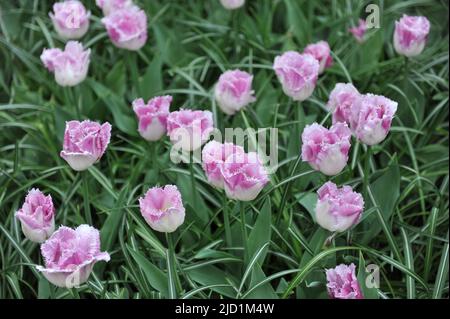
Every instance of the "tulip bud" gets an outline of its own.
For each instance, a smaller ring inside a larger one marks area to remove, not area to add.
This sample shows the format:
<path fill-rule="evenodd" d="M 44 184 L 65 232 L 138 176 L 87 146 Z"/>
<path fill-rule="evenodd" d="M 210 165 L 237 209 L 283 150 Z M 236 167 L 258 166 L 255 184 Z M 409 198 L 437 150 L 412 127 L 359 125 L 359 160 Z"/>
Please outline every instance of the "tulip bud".
<path fill-rule="evenodd" d="M 67 39 L 78 39 L 82 37 L 87 31 L 89 26 L 89 22 L 90 12 L 86 10 L 82 3 L 76 0 L 70 0 L 68 1 L 60 2 L 53 4 L 53 13 L 50 11 L 49 15 L 53 23 L 54 27 L 56 31 L 62 38 Z"/>
<path fill-rule="evenodd" d="M 222 5 L 225 9 L 232 10 L 237 9 L 241 7 L 245 4 L 245 0 L 220 0 L 220 1 Z"/>
<path fill-rule="evenodd" d="M 341 172 L 346 165 L 348 160 L 348 154 L 350 147 L 351 132 L 346 123 L 335 123 L 329 130 L 315 122 L 311 125 L 306 126 L 302 134 L 302 159 L 310 164 L 313 169 L 320 171 L 326 175 L 335 175 Z"/>
<path fill-rule="evenodd" d="M 26 196 L 25 201 L 21 209 L 16 212 L 15 216 L 20 220 L 22 229 L 25 236 L 27 238 L 31 241 L 39 243 L 43 242 L 48 238 L 49 238 L 54 231 L 55 226 L 54 217 L 55 211 L 52 200 L 50 195 L 46 196 L 38 189 L 31 189 Z"/>
<path fill-rule="evenodd" d="M 219 106 L 224 113 L 231 115 L 238 111 L 250 103 L 255 102 L 254 92 L 252 89 L 252 84 L 253 76 L 245 72 L 238 70 L 231 71 L 227 71 L 221 75 L 217 84 L 215 87 L 215 98 Z"/>
<path fill-rule="evenodd" d="M 313 44 L 309 44 L 305 49 L 303 53 L 310 54 L 319 62 L 319 74 L 322 74 L 326 68 L 328 68 L 333 64 L 333 60 L 331 55 L 330 50 L 329 44 L 325 41 L 320 41 L 318 42 Z"/>
<path fill-rule="evenodd" d="M 268 174 L 257 153 L 253 152 L 247 153 L 243 153 L 237 152 L 237 153 L 229 155 L 226 159 L 222 169 L 222 174 L 224 181 L 224 186 L 226 194 L 228 198 L 243 201 L 250 201 L 256 198 L 260 192 L 269 181 Z"/>
<path fill-rule="evenodd" d="M 37 270 L 43 273 L 44 277 L 53 284 L 59 287 L 68 288 L 78 287 L 87 281 L 96 262 L 101 261 L 109 262 L 110 258 L 109 253 L 100 251 L 100 238 L 99 231 L 93 227 L 88 225 L 81 225 L 74 229 L 62 225 L 50 238 L 41 245 L 41 252 L 44 259 L 45 267 L 37 266 Z"/>
<path fill-rule="evenodd" d="M 83 47 L 80 42 L 70 41 L 66 45 L 64 51 L 57 48 L 49 49 L 44 49 L 40 57 L 42 62 L 49 71 L 54 73 L 56 82 L 62 86 L 74 86 L 80 83 L 86 78 L 90 61 L 90 49 L 83 51 Z"/>
<path fill-rule="evenodd" d="M 109 15 L 104 17 L 101 21 L 105 25 L 108 34 L 111 40 L 116 47 L 134 51 L 141 49 L 145 45 L 147 38 L 147 17 L 144 11 L 135 6 L 133 6 L 128 8 L 112 11 Z"/>
<path fill-rule="evenodd" d="M 322 227 L 332 232 L 344 232 L 359 221 L 363 211 L 364 205 L 364 201 L 361 194 L 352 191 L 351 186 L 345 186 L 338 188 L 333 182 L 327 182 L 317 191 L 318 199 L 315 210 L 317 223 Z"/>
<path fill-rule="evenodd" d="M 355 123 L 352 123 L 353 117 L 353 113 L 355 110 L 355 104 L 360 97 L 361 96 L 357 89 L 350 83 L 337 83 L 332 91 L 331 91 L 327 107 L 333 114 L 332 118 L 333 120 L 333 124 L 340 122 L 348 123 L 349 127 L 353 127 Z"/>
<path fill-rule="evenodd" d="M 60 154 L 63 159 L 67 161 L 71 168 L 77 171 L 82 171 L 87 169 L 95 163 L 100 160 L 106 150 L 110 140 L 111 130 L 111 125 L 107 122 L 101 125 L 100 124 L 89 120 L 81 121 L 72 121 L 66 122 L 66 127 L 64 137 L 63 149 Z"/>
<path fill-rule="evenodd" d="M 172 98 L 172 97 L 168 95 L 166 96 L 158 96 L 151 99 L 146 105 L 141 97 L 133 101 L 133 109 L 139 121 L 139 125 L 138 130 L 141 136 L 148 141 L 158 141 L 166 132 L 166 123 Z"/>
<path fill-rule="evenodd" d="M 202 151 L 202 166 L 205 173 L 210 184 L 218 188 L 223 189 L 224 187 L 224 183 L 222 173 L 223 166 L 226 159 L 230 156 L 234 154 L 241 154 L 246 153 L 242 147 L 235 145 L 231 143 L 224 143 L 224 144 L 214 141 L 209 141 L 204 147 Z"/>
<path fill-rule="evenodd" d="M 400 20 L 395 22 L 394 41 L 394 47 L 397 53 L 401 55 L 408 57 L 413 57 L 419 55 L 423 50 L 425 46 L 427 39 L 428 34 L 430 30 L 430 24 L 427 18 L 422 16 L 410 16 L 404 15 Z"/>
<path fill-rule="evenodd" d="M 314 90 L 318 76 L 319 68 L 319 63 L 311 54 L 302 54 L 292 51 L 288 51 L 275 58 L 273 67 L 278 78 L 282 86 L 284 93 L 297 101 L 303 101 L 310 97 Z"/>
<path fill-rule="evenodd" d="M 357 138 L 365 144 L 370 145 L 374 145 L 383 141 L 389 132 L 393 118 L 397 110 L 398 103 L 383 96 L 367 94 L 361 97 L 355 105 L 354 117 L 352 130 L 353 130 Z"/>
<path fill-rule="evenodd" d="M 167 185 L 163 187 L 154 187 L 148 190 L 144 197 L 139 198 L 140 211 L 142 215 L 151 228 L 155 230 L 155 231 L 169 233 L 173 232 L 184 222 L 185 216 L 185 209 L 182 202 L 181 195 L 176 186 L 172 185 Z"/>
<path fill-rule="evenodd" d="M 181 110 L 169 113 L 167 120 L 167 134 L 169 135 L 171 142 L 175 144 L 175 146 L 180 148 L 185 151 L 192 151 L 201 147 L 209 138 L 210 134 L 213 130 L 213 120 L 212 113 L 208 111 L 181 109 Z"/>
<path fill-rule="evenodd" d="M 339 265 L 332 269 L 326 269 L 327 286 L 327 290 L 330 298 L 335 299 L 364 299 L 355 272 L 355 266 L 353 263 L 348 266 L 344 264 Z"/>
<path fill-rule="evenodd" d="M 132 7 L 134 3 L 130 0 L 96 0 L 96 5 L 100 8 L 102 9 L 104 15 L 106 16 L 110 14 L 111 12 L 122 9 L 126 9 Z"/>
<path fill-rule="evenodd" d="M 359 19 L 359 21 L 358 26 L 350 28 L 348 32 L 352 33 L 357 42 L 362 43 L 364 42 L 364 38 L 367 28 L 365 20 L 361 19 Z"/>

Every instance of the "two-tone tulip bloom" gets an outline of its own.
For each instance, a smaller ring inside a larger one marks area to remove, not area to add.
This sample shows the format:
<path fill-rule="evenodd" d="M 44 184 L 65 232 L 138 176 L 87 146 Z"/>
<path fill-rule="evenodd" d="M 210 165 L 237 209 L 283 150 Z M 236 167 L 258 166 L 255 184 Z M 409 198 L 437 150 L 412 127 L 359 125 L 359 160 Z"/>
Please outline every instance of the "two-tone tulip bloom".
<path fill-rule="evenodd" d="M 304 49 L 304 53 L 309 54 L 311 54 L 319 63 L 319 74 L 322 74 L 325 70 L 325 69 L 330 67 L 333 63 L 333 60 L 330 51 L 331 51 L 328 42 L 324 41 L 319 41 L 319 42 L 311 44 L 310 44 Z"/>
<path fill-rule="evenodd" d="M 391 127 L 392 120 L 397 110 L 398 103 L 383 96 L 371 94 L 365 94 L 360 97 L 355 104 L 355 108 L 351 127 L 356 137 L 365 144 L 370 145 L 374 145 L 383 141 L 388 134 Z"/>
<path fill-rule="evenodd" d="M 52 200 L 50 195 L 45 196 L 39 189 L 31 189 L 28 193 L 22 206 L 16 213 L 15 215 L 20 221 L 22 230 L 26 238 L 34 242 L 41 243 L 51 236 L 54 231 L 55 227 L 54 217 L 55 211 Z"/>
<path fill-rule="evenodd" d="M 81 43 L 74 41 L 68 41 L 63 52 L 60 48 L 44 49 L 40 57 L 44 65 L 50 72 L 54 73 L 55 79 L 58 84 L 62 86 L 74 86 L 80 83 L 86 78 L 90 61 L 90 49 L 84 50 Z"/>
<path fill-rule="evenodd" d="M 135 51 L 140 49 L 145 45 L 147 38 L 147 17 L 144 11 L 135 6 L 127 8 L 113 11 L 101 20 L 104 25 L 113 44 L 119 48 Z"/>
<path fill-rule="evenodd" d="M 235 113 L 250 103 L 254 102 L 256 100 L 253 95 L 252 84 L 253 76 L 246 72 L 238 70 L 231 70 L 223 73 L 219 78 L 219 80 L 215 87 L 215 98 L 221 110 L 225 113 L 231 115 Z"/>
<path fill-rule="evenodd" d="M 96 0 L 96 5 L 100 8 L 102 9 L 104 15 L 106 16 L 110 14 L 111 12 L 122 9 L 126 9 L 132 7 L 133 5 L 133 1 L 131 0 Z"/>
<path fill-rule="evenodd" d="M 312 123 L 314 124 L 306 126 L 302 134 L 302 159 L 310 164 L 312 168 L 321 172 L 326 175 L 335 175 L 341 172 L 347 164 L 350 146 L 351 132 L 346 123 L 337 123 L 333 125 L 328 129 L 317 123 Z"/>
<path fill-rule="evenodd" d="M 350 83 L 337 83 L 332 91 L 331 91 L 327 105 L 327 107 L 332 113 L 332 117 L 333 123 L 343 122 L 347 123 L 349 127 L 353 127 L 355 123 L 352 123 L 353 115 L 355 111 L 355 104 L 361 96 L 357 89 Z"/>
<path fill-rule="evenodd" d="M 296 101 L 303 101 L 310 97 L 312 94 L 316 85 L 320 66 L 318 61 L 311 54 L 303 54 L 293 51 L 288 51 L 275 58 L 273 66 L 278 79 L 282 86 L 284 93 Z"/>
<path fill-rule="evenodd" d="M 142 98 L 134 100 L 132 104 L 134 111 L 139 120 L 138 131 L 143 138 L 148 141 L 158 141 L 166 132 L 166 124 L 170 106 L 173 97 L 168 95 L 166 96 L 158 96 L 150 99 L 146 105 Z"/>
<path fill-rule="evenodd" d="M 155 230 L 155 231 L 168 233 L 173 232 L 184 222 L 185 216 L 185 209 L 183 205 L 181 195 L 176 186 L 172 185 L 167 185 L 163 187 L 154 187 L 148 190 L 144 197 L 139 198 L 140 211 L 142 215 L 151 228 Z"/>
<path fill-rule="evenodd" d="M 245 4 L 245 0 L 220 0 L 220 2 L 225 9 L 232 10 L 237 9 L 241 7 Z"/>
<path fill-rule="evenodd" d="M 362 195 L 356 192 L 354 192 L 350 186 L 345 186 L 338 188 L 333 182 L 327 182 L 317 191 L 318 199 L 315 209 L 316 222 L 322 227 L 332 232 L 344 232 L 354 225 L 360 220 L 364 207 L 364 201 Z"/>
<path fill-rule="evenodd" d="M 167 118 L 167 133 L 175 147 L 177 147 L 185 151 L 193 151 L 199 148 L 208 140 L 211 133 L 214 130 L 213 125 L 213 117 L 211 111 L 207 111 L 184 109 L 177 111 L 171 112 Z"/>
<path fill-rule="evenodd" d="M 60 2 L 53 4 L 53 14 L 51 11 L 49 15 L 53 23 L 54 27 L 56 31 L 62 38 L 67 39 L 78 39 L 82 37 L 87 31 L 89 27 L 89 22 L 90 12 L 86 10 L 86 9 L 80 1 L 74 0 L 70 0 L 68 1 Z"/>
<path fill-rule="evenodd" d="M 103 124 L 87 120 L 81 122 L 73 120 L 73 121 L 66 122 L 66 127 L 64 137 L 63 149 L 60 154 L 63 159 L 67 161 L 71 168 L 77 171 L 82 171 L 87 169 L 99 160 L 103 155 L 110 141 L 111 131 L 111 125 L 107 122 Z"/>
<path fill-rule="evenodd" d="M 420 16 L 412 16 L 404 15 L 400 20 L 395 22 L 395 28 L 393 40 L 395 49 L 398 54 L 403 55 L 407 57 L 413 57 L 419 55 L 423 50 L 425 46 L 430 29 L 430 23 L 426 17 Z"/>
<path fill-rule="evenodd" d="M 359 19 L 358 25 L 349 29 L 349 31 L 359 43 L 363 43 L 365 39 L 365 35 L 367 28 L 367 26 L 365 20 L 361 19 Z"/>
<path fill-rule="evenodd" d="M 236 154 L 244 154 L 245 152 L 243 148 L 234 144 L 230 143 L 223 143 L 223 144 L 213 140 L 207 143 L 204 147 L 202 151 L 202 166 L 209 183 L 215 187 L 222 189 L 224 188 L 224 181 L 222 173 L 224 163 L 229 156 L 236 156 Z"/>
<path fill-rule="evenodd" d="M 257 153 L 254 152 L 246 153 L 237 152 L 228 156 L 225 161 L 222 168 L 222 174 L 224 182 L 224 187 L 227 197 L 231 199 L 243 201 L 250 201 L 256 198 L 260 192 L 269 181 L 268 173 Z"/>
<path fill-rule="evenodd" d="M 326 269 L 327 286 L 327 290 L 330 298 L 335 299 L 364 299 L 361 289 L 356 276 L 355 270 L 355 266 L 353 263 L 349 265 L 342 264 L 337 266 L 333 269 Z"/>
<path fill-rule="evenodd" d="M 41 245 L 41 252 L 44 259 L 45 267 L 37 265 L 37 269 L 53 284 L 59 287 L 70 288 L 77 287 L 86 282 L 90 275 L 95 264 L 99 261 L 110 261 L 109 253 L 100 251 L 100 235 L 98 230 L 91 226 L 87 225 L 81 225 L 74 229 L 62 225 L 50 238 Z"/>

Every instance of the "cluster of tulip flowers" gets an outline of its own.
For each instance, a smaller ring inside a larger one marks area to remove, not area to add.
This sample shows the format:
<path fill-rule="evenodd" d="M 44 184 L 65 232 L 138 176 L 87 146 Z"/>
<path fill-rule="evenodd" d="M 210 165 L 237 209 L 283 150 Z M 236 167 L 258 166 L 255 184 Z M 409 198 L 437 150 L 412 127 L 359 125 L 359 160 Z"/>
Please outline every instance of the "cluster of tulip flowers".
<path fill-rule="evenodd" d="M 269 181 L 269 175 L 257 152 L 246 153 L 243 147 L 230 143 L 208 141 L 214 128 L 212 112 L 186 109 L 170 112 L 172 96 L 157 96 L 146 102 L 139 97 L 131 104 L 138 120 L 138 132 L 146 141 L 155 142 L 167 134 L 174 145 L 182 140 L 181 149 L 189 152 L 202 148 L 202 166 L 208 181 L 213 187 L 224 190 L 227 198 L 239 201 L 254 200 Z M 306 126 L 301 136 L 302 143 L 301 156 L 312 168 L 328 176 L 339 174 L 347 165 L 352 136 L 369 146 L 382 142 L 388 135 L 398 104 L 385 96 L 361 93 L 350 83 L 338 83 L 330 94 L 327 108 L 332 114 L 332 125 L 329 129 L 317 123 Z M 41 250 L 45 265 L 37 268 L 52 283 L 60 287 L 73 287 L 71 278 L 77 276 L 76 285 L 86 282 L 96 261 L 110 261 L 109 253 L 101 252 L 99 231 L 90 225 L 81 225 L 74 229 L 64 226 L 55 231 L 55 209 L 50 195 L 44 195 L 39 189 L 31 189 L 16 216 L 20 221 L 24 235 L 33 242 L 42 243 Z M 318 76 L 334 63 L 326 40 L 306 46 L 303 52 L 288 51 L 275 58 L 273 68 L 285 94 L 295 101 L 304 101 L 313 94 Z M 110 141 L 112 127 L 108 122 L 101 124 L 91 120 L 73 121 L 66 122 L 63 147 L 60 155 L 74 171 L 84 171 L 101 159 Z M 359 222 L 364 209 L 364 198 L 347 185 L 339 187 L 329 180 L 317 190 L 316 221 L 320 226 L 334 233 L 344 232 Z M 145 13 L 129 0 L 97 0 L 97 5 L 102 9 L 105 16 L 102 20 L 114 45 L 123 49 L 138 50 L 145 44 L 147 37 L 147 19 Z M 142 216 L 153 230 L 166 233 L 174 232 L 184 222 L 185 210 L 180 192 L 175 184 L 150 188 L 138 202 Z M 55 76 L 56 82 L 62 86 L 74 86 L 84 80 L 88 71 L 90 50 L 84 50 L 80 42 L 68 41 L 64 51 L 55 48 L 43 50 L 41 61 Z M 225 114 L 232 115 L 256 100 L 252 86 L 253 75 L 240 70 L 228 70 L 220 76 L 214 90 L 215 100 Z M 79 1 L 72 0 L 54 4 L 53 11 L 50 15 L 56 31 L 63 39 L 79 39 L 88 31 L 90 14 Z M 408 57 L 420 54 L 424 48 L 430 27 L 427 18 L 404 15 L 396 24 L 394 35 L 394 47 L 398 53 Z M 331 298 L 358 299 L 363 297 L 355 272 L 355 264 L 342 265 L 326 270 L 328 292 Z M 364 20 L 360 20 L 359 25 L 349 30 L 359 43 L 363 41 L 366 29 Z M 226 9 L 236 9 L 244 5 L 244 0 L 219 0 Z"/>

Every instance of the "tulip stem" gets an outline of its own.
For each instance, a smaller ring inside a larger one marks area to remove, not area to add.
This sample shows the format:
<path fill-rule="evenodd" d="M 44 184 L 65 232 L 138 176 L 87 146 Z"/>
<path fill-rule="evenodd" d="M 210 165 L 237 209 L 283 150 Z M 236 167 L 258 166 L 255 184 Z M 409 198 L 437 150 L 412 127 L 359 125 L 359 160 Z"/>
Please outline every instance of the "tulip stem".
<path fill-rule="evenodd" d="M 299 137 L 301 137 L 302 132 L 305 125 L 305 114 L 301 100 L 300 102 L 299 100 L 298 105 L 295 109 L 296 111 L 296 118 L 298 125 L 298 129 Z"/>
<path fill-rule="evenodd" d="M 223 195 L 223 207 L 224 221 L 225 233 L 226 243 L 228 247 L 231 247 L 232 246 L 232 242 L 231 231 L 229 213 L 228 204 L 228 200 L 226 196 L 227 195 Z"/>
<path fill-rule="evenodd" d="M 332 245 L 335 238 L 337 234 L 337 232 L 334 232 L 325 240 L 324 247 L 328 247 Z"/>
<path fill-rule="evenodd" d="M 89 198 L 89 194 L 88 175 L 88 171 L 83 171 L 85 172 L 81 172 L 83 181 L 83 198 L 84 208 L 85 220 L 87 224 L 92 225 L 92 218 L 90 209 Z"/>
<path fill-rule="evenodd" d="M 74 108 L 75 106 L 75 111 L 77 119 L 81 121 L 82 120 L 80 111 L 78 105 L 78 103 L 73 92 L 73 88 L 68 87 L 64 87 L 66 88 L 63 88 L 64 96 L 67 104 L 69 104 L 69 108 L 72 104 Z"/>
<path fill-rule="evenodd" d="M 408 82 L 409 68 L 409 59 L 406 57 L 404 57 L 403 74 L 403 84 L 406 89 L 406 87 Z"/>
<path fill-rule="evenodd" d="M 82 120 L 81 97 L 80 90 L 79 86 L 75 86 L 77 87 L 74 87 L 72 92 L 77 114 L 77 116 L 80 121 Z"/>
<path fill-rule="evenodd" d="M 169 288 L 170 296 L 172 299 L 176 299 L 178 295 L 178 289 L 180 286 L 179 277 L 178 279 L 176 268 L 177 268 L 177 264 L 174 244 L 173 241 L 172 234 L 170 233 L 166 233 L 166 239 L 168 247 L 167 266 L 168 275 L 169 281 Z"/>
<path fill-rule="evenodd" d="M 291 183 L 291 181 L 289 181 L 286 185 L 285 189 L 283 193 L 281 201 L 280 206 L 276 220 L 276 225 L 279 225 L 282 216 L 284 212 L 284 208 L 287 200 L 287 196 L 288 196 Z M 294 175 L 301 160 L 301 152 L 298 156 L 296 161 L 290 173 L 289 178 L 290 178 Z"/>
<path fill-rule="evenodd" d="M 372 154 L 372 150 L 370 146 L 368 146 L 366 152 L 366 156 L 364 166 L 363 186 L 364 196 L 366 199 L 367 195 L 367 189 L 369 181 L 370 167 L 370 162 Z"/>
<path fill-rule="evenodd" d="M 246 257 L 247 249 L 247 232 L 246 228 L 245 209 L 245 203 L 241 201 L 239 204 L 240 206 L 240 212 L 242 231 L 242 240 L 244 252 L 243 250 L 244 259 Z"/>
<path fill-rule="evenodd" d="M 255 150 L 259 155 L 259 146 L 257 142 L 256 137 L 255 131 L 250 124 L 243 108 L 240 112 L 245 125 L 249 133 L 249 141 L 248 143 L 249 151 Z"/>
<path fill-rule="evenodd" d="M 77 288 L 68 288 L 69 292 L 72 297 L 72 299 L 80 299 L 80 296 L 77 290 Z"/>
<path fill-rule="evenodd" d="M 152 155 L 152 165 L 156 168 L 158 169 L 159 167 L 158 161 L 159 147 L 159 142 L 155 142 L 151 149 Z"/>
<path fill-rule="evenodd" d="M 196 193 L 197 195 L 196 186 L 195 178 L 194 165 L 194 156 L 193 152 L 190 153 L 189 164 L 190 174 L 191 178 L 192 188 L 192 200 L 194 204 L 196 201 Z"/>

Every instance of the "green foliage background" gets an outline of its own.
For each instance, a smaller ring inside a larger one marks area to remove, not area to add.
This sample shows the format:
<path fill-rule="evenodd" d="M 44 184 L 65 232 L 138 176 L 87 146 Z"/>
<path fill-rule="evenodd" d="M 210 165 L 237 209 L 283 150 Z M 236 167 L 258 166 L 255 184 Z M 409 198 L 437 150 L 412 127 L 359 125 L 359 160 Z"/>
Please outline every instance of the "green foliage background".
<path fill-rule="evenodd" d="M 92 50 L 88 80 L 73 89 L 62 89 L 38 60 L 43 48 L 65 45 L 54 31 L 48 15 L 53 1 L 39 0 L 0 1 L 0 298 L 167 298 L 171 297 L 194 298 L 326 298 L 324 269 L 343 262 L 358 264 L 360 283 L 365 281 L 365 265 L 376 264 L 381 268 L 380 289 L 363 289 L 366 298 L 448 298 L 448 231 L 449 227 L 448 164 L 448 11 L 448 2 L 443 0 L 373 1 L 248 0 L 245 8 L 232 12 L 224 10 L 217 0 L 200 1 L 168 0 L 137 1 L 149 16 L 149 38 L 145 47 L 137 53 L 116 49 L 110 41 L 100 21 L 101 13 L 92 1 L 83 1 L 92 13 L 91 27 L 81 42 Z M 139 137 L 130 104 L 137 97 L 147 98 L 164 94 L 174 95 L 172 109 L 183 108 L 207 109 L 213 112 L 218 127 L 278 127 L 280 132 L 279 167 L 271 182 L 255 201 L 244 207 L 249 241 L 242 243 L 240 207 L 209 186 L 199 165 L 195 166 L 195 194 L 187 165 L 174 165 L 169 159 L 167 138 L 152 146 Z M 324 248 L 325 239 L 330 235 L 315 224 L 312 216 L 316 191 L 327 179 L 299 161 L 300 133 L 303 126 L 316 120 L 329 126 L 331 119 L 325 108 L 329 93 L 337 82 L 353 82 L 360 91 L 384 95 L 400 103 L 390 136 L 383 143 L 369 150 L 353 141 L 349 164 L 345 171 L 331 180 L 339 184 L 349 184 L 365 195 L 366 209 L 362 222 L 348 234 L 337 235 L 333 245 Z M 55 289 L 33 267 L 42 263 L 38 246 L 24 239 L 14 213 L 21 206 L 27 191 L 33 186 L 51 194 L 57 210 L 57 223 L 73 227 L 92 219 L 93 225 L 101 230 L 102 249 L 111 252 L 112 260 L 106 264 L 98 264 L 89 281 L 76 290 Z M 271 68 L 274 56 L 285 50 L 302 50 L 307 43 L 327 39 L 333 51 L 334 65 L 321 76 L 313 96 L 300 107 L 284 96 Z M 59 157 L 66 120 L 82 118 L 109 122 L 113 125 L 112 141 L 102 161 L 83 175 L 75 172 Z M 175 183 L 181 190 L 187 211 L 185 224 L 175 233 L 176 259 L 167 259 L 166 238 L 150 229 L 140 215 L 136 201 L 150 186 Z M 257 101 L 243 113 L 230 117 L 219 112 L 212 97 L 212 88 L 221 72 L 237 67 L 253 73 Z M 427 16 L 431 23 L 429 41 L 423 54 L 409 61 L 395 54 L 392 43 L 393 23 L 405 13 Z M 382 28 L 369 30 L 367 42 L 359 46 L 346 30 L 365 14 L 364 9 L 369 2 L 380 6 Z M 231 247 L 224 242 L 223 207 L 231 212 L 233 240 Z"/>

